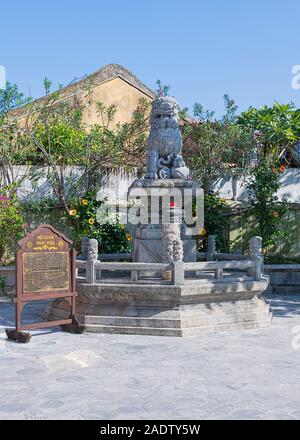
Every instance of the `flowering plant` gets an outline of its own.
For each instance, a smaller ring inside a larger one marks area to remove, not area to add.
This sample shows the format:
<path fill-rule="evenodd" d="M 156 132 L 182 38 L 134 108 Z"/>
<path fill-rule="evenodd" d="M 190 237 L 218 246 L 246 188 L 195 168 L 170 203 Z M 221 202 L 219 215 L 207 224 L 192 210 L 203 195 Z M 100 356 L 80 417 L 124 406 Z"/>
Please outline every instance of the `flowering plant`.
<path fill-rule="evenodd" d="M 81 240 L 84 236 L 97 239 L 99 244 L 99 253 L 129 252 L 131 248 L 131 242 L 132 238 L 125 226 L 116 221 L 112 222 L 108 215 L 104 218 L 102 218 L 100 224 L 97 220 L 97 211 L 103 203 L 103 200 L 97 200 L 96 195 L 96 191 L 92 191 L 85 194 L 83 197 L 73 201 L 71 208 L 68 212 L 67 220 L 72 232 L 73 238 L 76 246 L 79 250 Z"/>
<path fill-rule="evenodd" d="M 254 233 L 262 237 L 265 255 L 269 247 L 275 245 L 278 238 L 288 236 L 287 231 L 283 227 L 288 210 L 288 201 L 284 198 L 280 199 L 276 194 L 280 187 L 279 177 L 285 170 L 285 166 L 275 163 L 273 163 L 268 158 L 259 162 L 252 170 L 252 178 L 247 187 L 250 192 L 250 201 L 251 205 L 250 214 L 253 215 L 257 222 Z"/>
<path fill-rule="evenodd" d="M 26 229 L 26 224 L 25 224 L 21 208 L 16 193 L 16 189 L 14 185 L 10 185 L 0 189 L 0 232 L 1 230 L 0 239 L 0 264 L 3 265 L 7 264 L 9 260 L 9 252 L 14 250 L 16 243 L 24 236 Z"/>

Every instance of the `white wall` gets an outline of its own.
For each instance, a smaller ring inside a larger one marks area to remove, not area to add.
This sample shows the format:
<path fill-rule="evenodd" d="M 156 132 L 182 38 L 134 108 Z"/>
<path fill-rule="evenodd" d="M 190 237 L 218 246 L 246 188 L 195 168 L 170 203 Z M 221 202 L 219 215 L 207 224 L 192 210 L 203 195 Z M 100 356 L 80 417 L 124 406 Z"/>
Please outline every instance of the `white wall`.
<path fill-rule="evenodd" d="M 108 197 L 112 199 L 120 198 L 126 200 L 128 189 L 135 177 L 134 174 L 127 174 L 121 170 L 118 174 L 113 174 L 102 181 L 104 182 L 100 193 L 101 197 Z M 291 202 L 300 203 L 300 169 L 295 168 L 293 169 L 287 169 L 281 174 L 280 179 L 281 186 L 278 192 L 280 198 L 284 196 Z M 219 192 L 220 197 L 230 200 L 247 201 L 247 192 L 245 188 L 245 183 L 241 179 L 237 182 L 232 179 L 231 180 L 219 179 L 213 188 Z M 34 189 L 30 180 L 26 177 L 19 190 L 19 195 L 22 201 L 30 197 L 39 198 L 43 196 L 49 196 L 53 195 L 51 187 L 45 176 L 39 179 L 36 189 Z M 67 167 L 66 173 L 69 177 L 76 178 L 82 174 L 82 167 Z M 28 166 L 17 166 L 13 167 L 13 178 L 22 176 L 28 172 Z M 38 167 L 32 167 L 37 171 Z"/>
<path fill-rule="evenodd" d="M 280 176 L 280 182 L 281 186 L 277 194 L 279 198 L 286 197 L 288 201 L 295 203 L 300 203 L 300 168 L 291 168 L 285 170 Z M 226 199 L 242 201 L 246 201 L 248 196 L 247 190 L 245 188 L 245 182 L 241 180 L 235 182 L 232 178 L 230 181 L 223 179 L 217 181 L 214 189 L 219 191 L 220 197 Z"/>
<path fill-rule="evenodd" d="M 39 199 L 43 197 L 53 197 L 53 192 L 52 187 L 47 178 L 47 167 L 30 166 L 13 166 L 10 175 L 10 181 L 24 179 L 18 190 L 18 194 L 21 200 L 24 201 L 31 199 Z M 120 170 L 119 174 L 112 174 L 108 176 L 103 176 L 101 185 L 102 183 L 101 194 L 101 198 L 107 197 L 115 199 L 119 195 L 120 198 L 126 200 L 127 198 L 127 191 L 135 177 Z M 82 167 L 69 166 L 64 169 L 64 174 L 67 177 L 64 182 L 67 190 L 69 185 L 68 179 L 78 179 L 81 175 L 83 171 Z M 42 172 L 43 176 L 40 177 L 34 185 L 28 175 L 30 170 L 36 173 Z"/>

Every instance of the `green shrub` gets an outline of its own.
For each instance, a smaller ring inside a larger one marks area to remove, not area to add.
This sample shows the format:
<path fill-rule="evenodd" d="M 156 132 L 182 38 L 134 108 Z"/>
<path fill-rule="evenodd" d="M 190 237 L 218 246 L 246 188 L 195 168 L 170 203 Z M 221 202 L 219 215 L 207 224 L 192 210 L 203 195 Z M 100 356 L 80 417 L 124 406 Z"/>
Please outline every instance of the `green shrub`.
<path fill-rule="evenodd" d="M 0 264 L 5 265 L 9 262 L 10 256 L 10 251 L 13 251 L 16 245 L 17 241 L 21 239 L 24 235 L 26 228 L 20 204 L 16 194 L 15 185 L 11 185 L 2 188 L 0 191 L 0 232 L 1 230 L 0 239 Z"/>
<path fill-rule="evenodd" d="M 264 253 L 267 254 L 270 247 L 277 243 L 279 238 L 288 238 L 288 231 L 282 227 L 288 211 L 288 203 L 286 199 L 279 200 L 276 194 L 280 187 L 279 179 L 280 173 L 284 172 L 285 168 L 284 166 L 270 160 L 266 159 L 260 161 L 253 169 L 251 174 L 252 178 L 247 187 L 250 192 L 250 214 L 256 219 L 257 225 L 253 231 L 253 235 L 258 235 L 262 237 L 263 243 Z"/>
<path fill-rule="evenodd" d="M 215 194 L 205 194 L 204 199 L 204 229 L 199 231 L 199 235 L 197 239 L 197 246 L 199 250 L 203 251 L 207 251 L 207 239 L 208 235 L 216 235 L 216 247 L 217 251 L 222 252 L 229 252 L 229 232 L 228 209 L 228 205 L 226 201 Z"/>
<path fill-rule="evenodd" d="M 97 220 L 97 211 L 105 201 L 102 200 L 98 201 L 96 197 L 96 191 L 86 193 L 83 197 L 73 201 L 72 206 L 66 217 L 67 222 L 72 234 L 73 239 L 76 247 L 80 250 L 80 244 L 82 237 L 87 237 L 97 239 L 99 244 L 99 253 L 130 252 L 131 248 L 131 242 L 132 238 L 125 226 L 119 223 L 117 218 L 115 223 L 113 223 L 109 216 L 102 218 L 100 224 Z"/>

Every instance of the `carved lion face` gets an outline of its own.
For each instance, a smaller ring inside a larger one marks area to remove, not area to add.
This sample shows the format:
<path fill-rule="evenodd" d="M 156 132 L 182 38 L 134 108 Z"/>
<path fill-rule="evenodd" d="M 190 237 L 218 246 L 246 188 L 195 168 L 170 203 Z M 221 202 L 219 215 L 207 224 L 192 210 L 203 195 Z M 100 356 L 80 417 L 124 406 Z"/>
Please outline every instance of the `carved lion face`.
<path fill-rule="evenodd" d="M 179 107 L 177 103 L 174 98 L 170 97 L 159 97 L 153 101 L 152 106 L 152 111 L 151 118 L 152 116 L 152 121 L 156 126 L 165 127 L 170 126 L 174 127 L 174 122 L 178 126 L 179 118 Z"/>

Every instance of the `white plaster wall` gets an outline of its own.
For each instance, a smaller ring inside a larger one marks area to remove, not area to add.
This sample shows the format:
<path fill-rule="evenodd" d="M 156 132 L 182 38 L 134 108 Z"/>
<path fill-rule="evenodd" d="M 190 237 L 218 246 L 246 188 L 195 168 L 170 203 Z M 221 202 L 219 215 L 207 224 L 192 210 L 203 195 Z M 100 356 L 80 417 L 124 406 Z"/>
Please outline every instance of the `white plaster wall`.
<path fill-rule="evenodd" d="M 277 194 L 279 198 L 286 197 L 288 201 L 295 203 L 300 203 L 300 168 L 292 168 L 290 169 L 286 169 L 280 176 L 280 182 L 281 186 Z M 245 187 L 245 183 L 242 179 L 236 182 L 232 179 L 230 180 L 220 179 L 215 183 L 214 189 L 218 191 L 220 196 L 226 199 L 244 201 L 246 201 L 248 197 L 248 193 Z"/>
<path fill-rule="evenodd" d="M 43 176 L 39 178 L 35 184 L 33 184 L 30 178 L 23 176 L 28 176 L 29 168 L 28 166 L 13 166 L 10 175 L 10 181 L 24 178 L 18 190 L 18 194 L 21 200 L 24 201 L 34 198 L 35 199 L 40 199 L 43 197 L 53 197 L 53 192 L 52 188 L 47 178 L 47 167 L 41 168 L 43 167 L 31 166 L 30 169 L 38 173 L 42 170 Z M 107 197 L 111 199 L 115 199 L 118 197 L 125 200 L 127 199 L 127 191 L 135 177 L 134 174 L 127 174 L 122 170 L 117 174 L 112 174 L 108 176 L 103 175 L 102 182 L 102 186 L 100 192 L 99 198 Z M 66 190 L 68 190 L 69 182 L 68 184 L 68 179 L 78 179 L 83 172 L 83 168 L 81 167 L 70 166 L 65 168 L 64 172 L 67 177 L 65 181 Z"/>
<path fill-rule="evenodd" d="M 135 177 L 134 173 L 128 174 L 121 170 L 119 173 L 110 175 L 108 178 L 103 178 L 103 185 L 100 194 L 100 198 L 107 197 L 110 199 L 121 199 L 126 200 L 128 189 Z M 300 169 L 295 168 L 286 170 L 280 177 L 281 186 L 278 192 L 280 198 L 284 196 L 291 202 L 296 203 L 300 203 Z M 236 181 L 233 179 L 229 180 L 223 179 L 219 179 L 213 188 L 218 191 L 220 196 L 225 199 L 247 201 L 247 192 L 245 188 L 245 184 L 242 180 Z M 49 196 L 53 195 L 51 187 L 45 176 L 39 179 L 36 189 L 33 188 L 30 179 L 25 178 L 19 190 L 19 195 L 22 201 L 30 197 L 39 198 L 43 196 Z M 69 177 L 76 178 L 82 173 L 82 167 L 67 167 L 66 173 Z M 28 166 L 17 166 L 13 168 L 13 174 L 14 178 L 25 175 L 28 170 Z"/>

